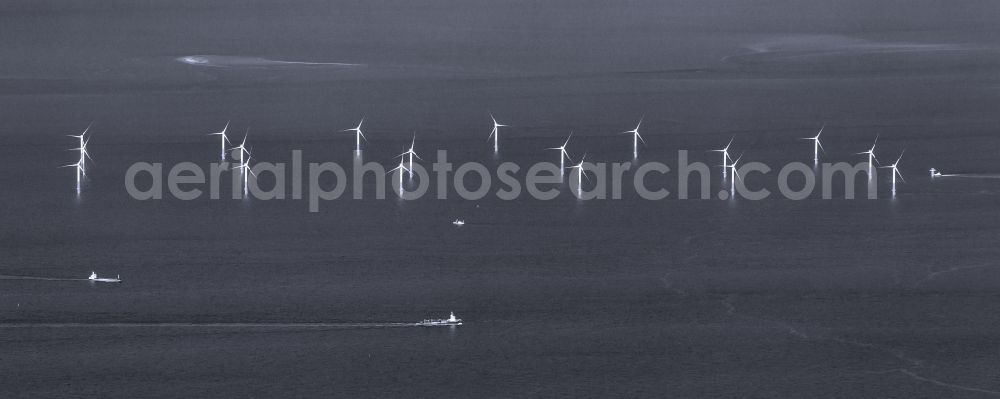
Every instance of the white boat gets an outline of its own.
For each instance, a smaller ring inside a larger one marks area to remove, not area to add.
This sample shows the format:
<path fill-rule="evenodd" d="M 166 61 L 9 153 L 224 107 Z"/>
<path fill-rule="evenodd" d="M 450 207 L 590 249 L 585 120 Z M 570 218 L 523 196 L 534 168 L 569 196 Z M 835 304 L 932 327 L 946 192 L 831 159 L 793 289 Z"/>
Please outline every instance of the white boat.
<path fill-rule="evenodd" d="M 931 168 L 930 171 L 930 176 L 933 178 L 942 176 L 942 174 L 934 168 Z"/>
<path fill-rule="evenodd" d="M 97 276 L 96 272 L 92 271 L 91 275 L 88 278 L 89 281 L 95 282 L 118 283 L 122 282 L 121 281 L 120 276 L 119 274 L 116 278 L 101 278 Z"/>
<path fill-rule="evenodd" d="M 448 319 L 426 319 L 416 324 L 419 326 L 453 326 L 462 325 L 462 319 L 457 319 L 452 311 Z"/>
<path fill-rule="evenodd" d="M 455 219 L 452 223 L 453 225 L 458 226 L 464 226 L 465 222 L 463 219 Z"/>

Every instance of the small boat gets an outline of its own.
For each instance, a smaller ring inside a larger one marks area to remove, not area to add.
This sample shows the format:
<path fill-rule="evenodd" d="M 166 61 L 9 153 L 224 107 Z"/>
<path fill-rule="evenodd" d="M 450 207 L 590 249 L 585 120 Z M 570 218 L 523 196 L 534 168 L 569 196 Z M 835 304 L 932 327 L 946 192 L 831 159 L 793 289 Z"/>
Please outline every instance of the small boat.
<path fill-rule="evenodd" d="M 463 219 L 455 219 L 452 223 L 453 225 L 458 226 L 464 226 L 465 222 Z"/>
<path fill-rule="evenodd" d="M 434 326 L 453 326 L 462 325 L 462 319 L 457 319 L 452 311 L 448 319 L 426 319 L 416 324 L 419 326 L 431 327 Z"/>
<path fill-rule="evenodd" d="M 931 168 L 930 171 L 930 176 L 933 178 L 942 176 L 942 174 L 934 168 Z"/>
<path fill-rule="evenodd" d="M 117 283 L 121 283 L 120 275 L 119 275 L 115 278 L 101 278 L 97 276 L 96 272 L 92 271 L 91 275 L 88 278 L 89 281 L 94 282 Z"/>

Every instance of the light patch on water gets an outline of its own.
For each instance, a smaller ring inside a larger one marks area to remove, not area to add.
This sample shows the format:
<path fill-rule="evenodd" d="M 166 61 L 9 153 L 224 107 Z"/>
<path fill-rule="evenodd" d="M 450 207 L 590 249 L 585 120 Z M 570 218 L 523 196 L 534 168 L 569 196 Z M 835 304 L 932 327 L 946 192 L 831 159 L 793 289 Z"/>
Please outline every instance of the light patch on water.
<path fill-rule="evenodd" d="M 213 55 L 190 55 L 176 58 L 177 61 L 190 65 L 207 67 L 228 68 L 256 68 L 279 67 L 309 66 L 324 67 L 363 67 L 367 64 L 353 63 L 323 62 L 289 61 L 281 60 L 274 60 L 258 57 L 235 56 Z"/>
<path fill-rule="evenodd" d="M 847 57 L 880 54 L 905 53 L 922 53 L 988 50 L 992 48 L 965 44 L 940 44 L 905 42 L 882 42 L 837 35 L 791 35 L 754 43 L 745 46 L 751 53 L 722 57 L 723 62 L 772 62 L 801 60 L 824 57 Z"/>

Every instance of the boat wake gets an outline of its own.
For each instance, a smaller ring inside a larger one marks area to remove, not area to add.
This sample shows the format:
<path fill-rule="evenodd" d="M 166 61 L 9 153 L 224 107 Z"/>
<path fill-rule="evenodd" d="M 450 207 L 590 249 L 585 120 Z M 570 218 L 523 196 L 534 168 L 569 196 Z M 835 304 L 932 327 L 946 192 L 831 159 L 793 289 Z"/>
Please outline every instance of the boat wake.
<path fill-rule="evenodd" d="M 29 276 L 7 275 L 0 275 L 0 280 L 23 280 L 46 281 L 89 281 L 89 278 L 63 278 L 47 277 Z"/>
<path fill-rule="evenodd" d="M 367 64 L 351 63 L 319 62 L 287 61 L 281 60 L 274 60 L 256 57 L 214 55 L 190 55 L 176 58 L 177 61 L 190 65 L 207 67 L 228 68 L 256 68 L 279 67 L 309 66 L 320 67 L 363 67 Z"/>
<path fill-rule="evenodd" d="M 947 177 L 968 178 L 991 179 L 1000 179 L 1000 174 L 940 174 L 935 177 Z"/>
<path fill-rule="evenodd" d="M 303 328 L 340 329 L 383 328 L 408 327 L 417 327 L 420 323 L 313 323 L 309 322 L 289 323 L 189 323 L 167 322 L 163 323 L 149 322 L 110 322 L 106 323 L 0 323 L 0 328 L 127 328 L 201 328 L 205 329 L 224 328 L 233 328 L 237 329 L 256 328 L 264 329 L 268 328 L 289 329 Z"/>

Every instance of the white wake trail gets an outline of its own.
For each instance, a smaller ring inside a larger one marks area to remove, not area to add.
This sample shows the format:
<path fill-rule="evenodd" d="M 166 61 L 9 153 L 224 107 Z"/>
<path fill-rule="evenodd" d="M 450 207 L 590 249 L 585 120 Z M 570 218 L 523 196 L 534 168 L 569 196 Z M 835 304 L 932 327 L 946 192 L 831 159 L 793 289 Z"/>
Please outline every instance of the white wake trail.
<path fill-rule="evenodd" d="M 0 323 L 0 328 L 334 328 L 338 329 L 371 328 L 414 327 L 420 323 L 329 323 L 311 322 L 289 323 L 242 323 L 238 322 L 230 323 L 188 323 L 166 322 L 162 323 L 150 322 L 111 322 L 107 323 Z"/>
<path fill-rule="evenodd" d="M 86 278 L 63 278 L 47 277 L 29 276 L 7 275 L 0 275 L 0 280 L 24 280 L 47 281 L 90 281 Z"/>
<path fill-rule="evenodd" d="M 327 62 L 316 62 L 273 60 L 259 57 L 212 55 L 190 55 L 176 58 L 177 61 L 190 65 L 206 67 L 229 68 L 257 68 L 291 66 L 316 66 L 339 67 L 363 67 L 367 64 L 355 63 Z"/>

